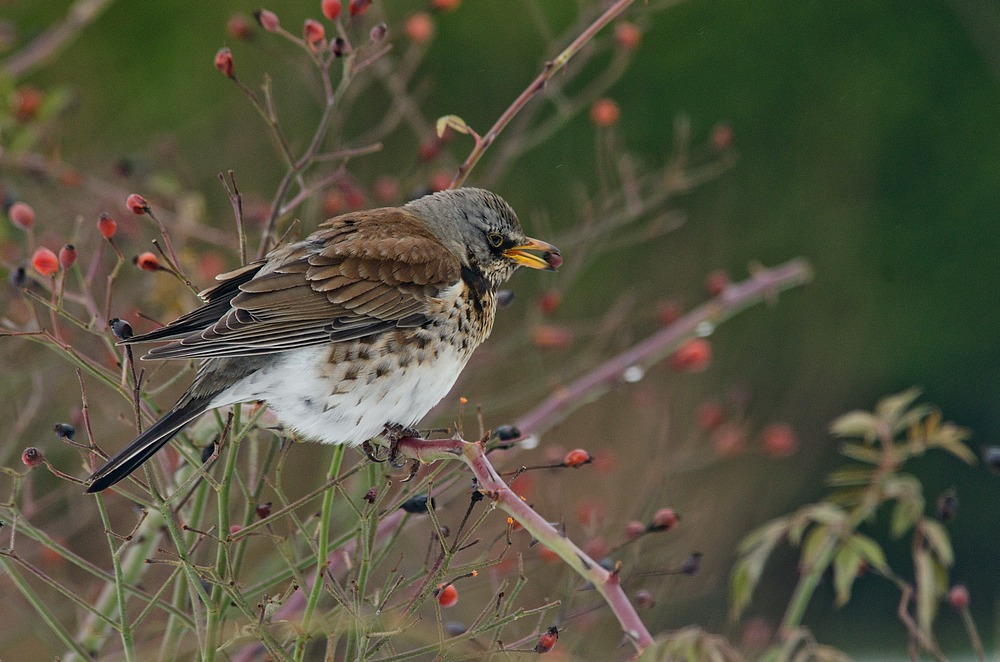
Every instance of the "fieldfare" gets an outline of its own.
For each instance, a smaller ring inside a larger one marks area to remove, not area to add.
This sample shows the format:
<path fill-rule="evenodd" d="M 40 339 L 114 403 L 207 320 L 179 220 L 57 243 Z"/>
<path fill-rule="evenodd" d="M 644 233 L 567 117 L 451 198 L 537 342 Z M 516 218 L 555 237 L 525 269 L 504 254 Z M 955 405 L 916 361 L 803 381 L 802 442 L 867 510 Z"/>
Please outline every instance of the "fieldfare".
<path fill-rule="evenodd" d="M 205 304 L 166 326 L 123 342 L 171 341 L 148 352 L 142 359 L 200 359 L 195 380 L 174 406 L 88 479 L 88 492 L 99 492 L 125 478 L 203 411 L 249 401 L 266 401 L 279 420 L 302 437 L 325 443 L 359 445 L 387 430 L 409 430 L 448 393 L 476 347 L 490 335 L 496 313 L 496 292 L 518 266 L 554 270 L 563 260 L 554 245 L 526 237 L 512 208 L 496 194 L 481 189 L 464 188 L 440 192 L 397 207 L 349 213 L 328 220 L 306 239 L 273 249 L 264 259 L 217 276 L 218 284 L 200 294 Z"/>

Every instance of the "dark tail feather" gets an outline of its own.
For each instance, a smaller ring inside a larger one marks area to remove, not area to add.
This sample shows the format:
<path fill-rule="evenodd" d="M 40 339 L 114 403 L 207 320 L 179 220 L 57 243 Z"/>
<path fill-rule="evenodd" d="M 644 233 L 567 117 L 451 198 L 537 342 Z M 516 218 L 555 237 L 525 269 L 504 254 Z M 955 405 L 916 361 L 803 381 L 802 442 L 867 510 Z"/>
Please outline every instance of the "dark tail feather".
<path fill-rule="evenodd" d="M 106 489 L 125 478 L 151 457 L 181 430 L 185 426 L 204 411 L 210 402 L 210 398 L 194 398 L 177 405 L 143 432 L 125 448 L 113 457 L 88 479 L 87 493 L 95 493 Z"/>

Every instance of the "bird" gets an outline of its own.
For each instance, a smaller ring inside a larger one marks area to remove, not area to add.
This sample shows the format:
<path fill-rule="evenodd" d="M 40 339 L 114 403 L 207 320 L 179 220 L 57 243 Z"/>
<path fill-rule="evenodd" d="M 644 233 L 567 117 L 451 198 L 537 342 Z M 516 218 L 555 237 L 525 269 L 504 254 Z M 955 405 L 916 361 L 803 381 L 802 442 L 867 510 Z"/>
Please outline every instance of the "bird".
<path fill-rule="evenodd" d="M 145 353 L 142 360 L 179 359 L 200 361 L 193 381 L 174 406 L 86 480 L 88 494 L 105 490 L 128 476 L 203 412 L 244 402 L 265 401 L 279 421 L 301 438 L 331 444 L 361 445 L 381 435 L 411 435 L 414 427 L 451 389 L 475 349 L 491 334 L 497 307 L 497 290 L 521 266 L 554 272 L 562 263 L 562 253 L 552 244 L 526 236 L 513 209 L 497 193 L 470 187 L 445 190 L 392 207 L 346 213 L 325 221 L 307 238 L 275 247 L 263 258 L 217 276 L 218 283 L 199 294 L 203 305 L 156 330 L 124 339 L 119 344 L 166 342 Z"/>

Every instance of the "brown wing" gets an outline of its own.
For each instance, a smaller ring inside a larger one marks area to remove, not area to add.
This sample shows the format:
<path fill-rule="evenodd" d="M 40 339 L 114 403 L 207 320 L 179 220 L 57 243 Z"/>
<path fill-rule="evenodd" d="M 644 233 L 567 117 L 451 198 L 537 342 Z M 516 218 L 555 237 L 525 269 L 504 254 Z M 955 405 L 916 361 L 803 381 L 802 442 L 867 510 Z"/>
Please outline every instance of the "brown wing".
<path fill-rule="evenodd" d="M 420 326 L 426 322 L 435 298 L 444 289 L 457 283 L 462 275 L 459 261 L 413 216 L 401 210 L 382 210 L 343 215 L 326 222 L 318 231 L 305 240 L 273 251 L 263 265 L 250 265 L 227 275 L 221 284 L 206 292 L 206 305 L 162 329 L 135 340 L 181 339 L 151 351 L 143 358 L 207 358 L 266 354 L 307 346 L 362 337 L 394 328 Z M 229 280 L 240 281 L 235 288 Z"/>

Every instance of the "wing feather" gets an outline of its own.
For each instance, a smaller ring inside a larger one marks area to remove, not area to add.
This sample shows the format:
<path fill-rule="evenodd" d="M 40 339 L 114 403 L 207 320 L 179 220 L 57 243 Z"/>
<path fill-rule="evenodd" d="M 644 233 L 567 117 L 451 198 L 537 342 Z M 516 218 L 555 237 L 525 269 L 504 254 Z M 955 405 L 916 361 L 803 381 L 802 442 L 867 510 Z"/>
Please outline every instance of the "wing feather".
<path fill-rule="evenodd" d="M 169 325 L 135 340 L 174 340 L 149 352 L 144 358 L 206 358 L 259 355 L 328 342 L 356 339 L 395 328 L 408 328 L 425 324 L 439 295 L 461 279 L 461 263 L 415 217 L 400 209 L 349 214 L 331 219 L 307 239 L 272 251 L 266 260 L 221 275 L 222 282 L 205 292 L 206 304 Z"/>

